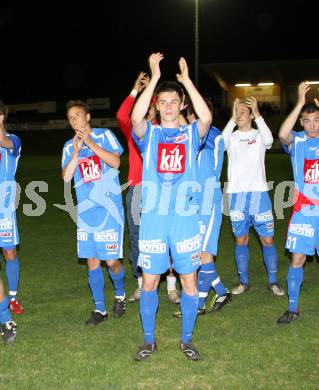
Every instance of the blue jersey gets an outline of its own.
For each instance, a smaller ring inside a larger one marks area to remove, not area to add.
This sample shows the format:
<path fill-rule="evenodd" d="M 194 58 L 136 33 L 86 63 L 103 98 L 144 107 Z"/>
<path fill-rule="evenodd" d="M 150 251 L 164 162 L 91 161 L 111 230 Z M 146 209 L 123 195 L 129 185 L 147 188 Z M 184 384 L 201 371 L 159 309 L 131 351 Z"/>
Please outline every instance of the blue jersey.
<path fill-rule="evenodd" d="M 16 191 L 15 174 L 17 169 L 18 163 L 21 153 L 21 141 L 16 135 L 7 133 L 6 136 L 11 140 L 13 144 L 13 148 L 9 149 L 0 147 L 0 179 L 1 187 L 0 200 L 2 207 L 8 208 L 12 204 L 15 202 L 15 189 Z"/>
<path fill-rule="evenodd" d="M 299 132 L 293 131 L 294 141 L 290 146 L 284 146 L 284 148 L 290 155 L 292 163 L 295 185 L 297 190 L 306 197 L 318 201 L 319 199 L 319 138 L 309 138 L 305 130 Z"/>
<path fill-rule="evenodd" d="M 0 182 L 2 183 L 5 181 L 15 181 L 15 174 L 17 169 L 18 163 L 21 153 L 21 141 L 16 135 L 7 133 L 6 136 L 11 140 L 13 144 L 13 148 L 11 149 L 4 148 L 0 146 Z"/>
<path fill-rule="evenodd" d="M 205 199 L 210 200 L 214 198 L 217 194 L 221 195 L 220 182 L 220 177 L 223 163 L 225 146 L 223 138 L 220 131 L 215 127 L 211 127 L 207 135 L 206 141 L 201 147 L 197 157 L 197 179 L 200 186 L 200 190 L 197 197 L 201 200 Z"/>
<path fill-rule="evenodd" d="M 0 247 L 11 247 L 16 245 L 19 243 L 19 239 L 16 221 L 15 209 L 16 187 L 15 176 L 21 152 L 21 140 L 15 135 L 6 133 L 6 135 L 12 142 L 14 146 L 10 149 L 0 147 L 0 223 Z"/>
<path fill-rule="evenodd" d="M 122 200 L 121 189 L 117 170 L 111 167 L 104 162 L 84 144 L 83 145 L 78 156 L 78 163 L 74 175 L 74 180 L 76 193 L 78 204 L 78 214 L 89 209 L 85 202 L 88 198 L 92 203 L 89 208 L 96 207 L 106 207 L 106 200 L 113 202 L 118 205 L 122 205 Z M 90 136 L 95 143 L 108 152 L 122 154 L 123 149 L 115 136 L 109 129 L 93 128 Z M 73 142 L 73 138 L 65 143 L 63 150 L 62 164 L 62 168 L 66 167 L 70 161 L 74 151 Z M 83 210 L 80 208 L 83 204 Z"/>
<path fill-rule="evenodd" d="M 196 201 L 194 194 L 196 187 L 196 157 L 201 144 L 201 140 L 198 133 L 197 122 L 187 126 L 182 126 L 179 128 L 165 128 L 147 122 L 147 128 L 144 138 L 140 140 L 134 133 L 132 135 L 140 150 L 143 158 L 142 193 L 142 209 L 163 215 L 170 213 L 177 213 L 181 215 L 191 215 L 197 212 Z"/>

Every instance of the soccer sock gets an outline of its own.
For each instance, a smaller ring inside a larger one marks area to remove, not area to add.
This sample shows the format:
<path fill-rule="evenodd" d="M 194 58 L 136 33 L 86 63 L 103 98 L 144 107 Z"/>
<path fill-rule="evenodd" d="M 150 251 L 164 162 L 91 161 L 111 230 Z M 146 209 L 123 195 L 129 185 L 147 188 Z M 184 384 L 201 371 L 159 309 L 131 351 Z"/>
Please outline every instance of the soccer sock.
<path fill-rule="evenodd" d="M 104 299 L 104 276 L 103 271 L 101 267 L 96 268 L 98 269 L 88 271 L 88 282 L 91 289 L 93 300 L 96 306 L 95 310 L 105 314 L 106 310 Z"/>
<path fill-rule="evenodd" d="M 167 292 L 173 291 L 176 290 L 176 279 L 177 281 L 176 277 L 172 276 L 168 276 L 166 277 L 167 285 Z"/>
<path fill-rule="evenodd" d="M 300 288 L 303 281 L 304 272 L 303 267 L 297 268 L 292 268 L 290 265 L 288 272 L 287 280 L 288 288 L 289 305 L 288 310 L 292 312 L 297 312 L 298 310 L 298 303 L 300 291 Z"/>
<path fill-rule="evenodd" d="M 142 289 L 140 299 L 140 313 L 144 334 L 144 342 L 148 344 L 155 342 L 155 323 L 156 313 L 158 306 L 158 294 L 157 289 L 153 291 L 147 291 L 147 292 Z"/>
<path fill-rule="evenodd" d="M 238 272 L 240 277 L 240 282 L 244 284 L 248 284 L 248 272 L 249 252 L 248 245 L 236 245 L 235 252 L 235 256 L 237 267 Z"/>
<path fill-rule="evenodd" d="M 198 273 L 198 279 L 199 301 L 199 309 L 204 309 L 205 301 L 208 295 L 211 286 L 213 287 L 218 296 L 225 295 L 227 291 L 220 279 L 217 272 L 215 265 L 213 262 L 201 265 L 200 269 Z"/>
<path fill-rule="evenodd" d="M 211 263 L 213 267 L 213 278 L 212 283 L 211 283 L 213 288 L 219 297 L 220 296 L 226 294 L 228 291 L 224 286 L 220 279 L 215 266 L 215 263 Z"/>
<path fill-rule="evenodd" d="M 6 272 L 8 283 L 9 290 L 9 294 L 8 294 L 10 299 L 15 299 L 17 294 L 18 287 L 19 281 L 19 272 L 20 270 L 18 257 L 15 257 L 15 259 L 6 261 Z"/>
<path fill-rule="evenodd" d="M 180 306 L 181 304 L 182 322 L 182 335 L 181 340 L 183 343 L 187 343 L 191 341 L 194 328 L 197 316 L 198 302 L 198 295 L 191 296 L 186 294 L 182 291 L 181 297 L 181 301 Z"/>
<path fill-rule="evenodd" d="M 138 277 L 137 280 L 139 289 L 140 288 L 141 290 L 143 283 L 143 278 L 142 277 Z"/>
<path fill-rule="evenodd" d="M 277 282 L 277 253 L 275 245 L 270 245 L 272 246 L 263 246 L 263 255 L 268 274 L 268 280 L 269 284 L 272 284 Z"/>
<path fill-rule="evenodd" d="M 9 304 L 10 301 L 9 301 L 8 297 L 4 298 L 0 303 L 0 323 L 3 324 L 7 322 L 12 321 L 12 318 L 10 312 L 8 308 Z"/>
<path fill-rule="evenodd" d="M 125 271 L 123 266 L 122 265 L 121 270 L 119 273 L 113 273 L 108 267 L 108 272 L 113 282 L 115 290 L 115 297 L 118 298 L 124 299 L 125 297 Z"/>

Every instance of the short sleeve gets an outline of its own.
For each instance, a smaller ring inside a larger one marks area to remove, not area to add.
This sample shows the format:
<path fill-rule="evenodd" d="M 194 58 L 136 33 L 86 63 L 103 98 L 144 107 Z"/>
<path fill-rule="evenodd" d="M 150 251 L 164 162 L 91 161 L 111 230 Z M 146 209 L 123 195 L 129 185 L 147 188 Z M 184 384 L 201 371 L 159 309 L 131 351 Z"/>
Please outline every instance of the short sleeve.
<path fill-rule="evenodd" d="M 62 160 L 61 164 L 63 169 L 68 165 L 71 159 L 73 152 L 73 143 L 69 141 L 64 145 L 64 146 L 62 154 Z"/>
<path fill-rule="evenodd" d="M 111 130 L 107 129 L 106 128 L 104 135 L 105 136 L 104 141 L 104 146 L 103 144 L 104 149 L 110 152 L 115 153 L 119 153 L 120 156 L 123 152 L 124 151 L 121 145 L 116 137 Z"/>
<path fill-rule="evenodd" d="M 291 144 L 287 145 L 282 144 L 282 146 L 285 152 L 291 156 L 295 155 L 294 154 L 295 146 L 294 148 L 295 144 L 295 140 L 297 135 L 298 137 L 298 133 L 296 131 L 292 131 L 293 138 L 293 142 Z"/>
<path fill-rule="evenodd" d="M 145 134 L 143 138 L 141 139 L 139 139 L 132 129 L 132 138 L 136 144 L 142 154 L 143 154 L 147 147 L 150 141 L 150 136 L 152 125 L 150 121 L 147 121 L 147 126 Z"/>
<path fill-rule="evenodd" d="M 19 156 L 21 152 L 21 141 L 19 137 L 13 134 L 7 134 L 8 137 L 11 141 L 13 145 L 14 146 L 10 149 L 9 149 L 11 154 L 12 154 L 15 156 Z"/>

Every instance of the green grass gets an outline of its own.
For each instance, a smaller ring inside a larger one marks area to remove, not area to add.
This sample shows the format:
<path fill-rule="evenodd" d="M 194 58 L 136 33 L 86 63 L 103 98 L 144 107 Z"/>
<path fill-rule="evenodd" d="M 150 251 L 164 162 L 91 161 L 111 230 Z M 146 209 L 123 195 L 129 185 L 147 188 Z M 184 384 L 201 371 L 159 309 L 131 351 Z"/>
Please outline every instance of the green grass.
<path fill-rule="evenodd" d="M 287 297 L 273 297 L 266 288 L 267 280 L 260 247 L 255 235 L 251 234 L 250 250 L 251 254 L 250 269 L 251 291 L 243 296 L 234 297 L 233 302 L 217 314 L 198 318 L 193 341 L 202 353 L 203 361 L 190 363 L 178 350 L 181 321 L 172 317 L 172 313 L 179 308 L 169 303 L 165 294 L 165 282 L 160 285 L 160 300 L 156 332 L 159 352 L 146 362 L 136 363 L 131 359 L 143 338 L 138 311 L 138 304 L 128 304 L 125 316 L 118 320 L 110 316 L 108 321 L 95 328 L 86 328 L 84 323 L 93 307 L 87 282 L 85 265 L 78 262 L 76 257 L 75 226 L 67 214 L 52 205 L 56 203 L 63 203 L 63 185 L 60 178 L 59 157 L 46 157 L 22 157 L 20 164 L 18 178 L 22 191 L 18 213 L 21 242 L 19 255 L 21 262 L 21 277 L 20 296 L 26 311 L 24 315 L 16 318 L 18 325 L 18 336 L 15 344 L 9 347 L 0 344 L 0 388 L 11 389 L 273 389 L 318 389 L 319 348 L 318 327 L 319 264 L 315 262 L 305 264 L 305 277 L 300 300 L 302 319 L 286 327 L 280 327 L 275 323 L 278 316 L 287 308 Z M 229 222 L 226 216 L 223 222 L 217 266 L 225 285 L 230 288 L 238 282 L 234 260 L 234 245 Z M 22 214 L 22 204 L 31 203 L 24 194 L 26 184 L 32 180 L 44 180 L 48 182 L 48 193 L 41 193 L 47 204 L 46 212 L 40 217 L 28 217 Z M 277 182 L 289 179 L 291 174 L 289 157 L 279 154 L 267 156 L 268 179 Z M 286 228 L 290 210 L 285 210 L 286 219 L 276 221 L 276 240 L 279 258 L 279 279 L 284 285 L 289 259 L 284 250 Z M 127 237 L 125 243 L 125 265 L 127 273 L 127 295 L 134 290 L 135 284 L 127 257 Z M 106 297 L 111 309 L 113 291 L 110 281 L 106 281 Z M 126 174 L 123 168 L 122 177 Z"/>

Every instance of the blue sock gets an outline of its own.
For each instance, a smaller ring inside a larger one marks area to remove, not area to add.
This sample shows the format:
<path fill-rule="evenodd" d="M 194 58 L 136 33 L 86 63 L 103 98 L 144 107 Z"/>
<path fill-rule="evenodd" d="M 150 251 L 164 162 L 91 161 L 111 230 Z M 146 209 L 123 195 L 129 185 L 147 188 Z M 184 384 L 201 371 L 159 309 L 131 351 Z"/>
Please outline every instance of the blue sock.
<path fill-rule="evenodd" d="M 142 289 L 140 297 L 140 313 L 144 334 L 144 342 L 148 344 L 154 343 L 155 339 L 155 324 L 156 314 L 158 306 L 158 294 L 157 289 L 153 291 L 147 291 L 147 292 Z"/>
<path fill-rule="evenodd" d="M 18 287 L 19 281 L 19 270 L 20 270 L 18 257 L 14 258 L 16 259 L 6 261 L 6 273 L 8 282 L 9 292 L 9 298 L 15 298 L 17 294 Z"/>
<path fill-rule="evenodd" d="M 298 303 L 300 291 L 300 288 L 303 281 L 304 273 L 303 267 L 297 268 L 292 268 L 290 265 L 288 272 L 287 280 L 288 288 L 289 305 L 288 310 L 292 312 L 297 312 L 298 310 Z"/>
<path fill-rule="evenodd" d="M 182 315 L 182 334 L 181 341 L 185 343 L 191 342 L 194 328 L 197 316 L 198 302 L 198 295 L 191 296 L 186 294 L 182 291 L 181 297 L 181 301 L 180 303 Z"/>
<path fill-rule="evenodd" d="M 270 246 L 263 246 L 263 255 L 268 274 L 268 280 L 269 284 L 272 284 L 277 282 L 277 254 L 276 247 L 277 246 L 274 245 Z"/>
<path fill-rule="evenodd" d="M 213 267 L 214 272 L 213 275 L 212 286 L 215 291 L 219 297 L 220 296 L 225 294 L 228 292 L 221 281 L 218 274 L 214 263 L 211 263 Z"/>
<path fill-rule="evenodd" d="M 115 297 L 125 297 L 125 271 L 123 265 L 119 273 L 113 273 L 108 267 L 108 272 L 113 282 L 115 290 Z"/>
<path fill-rule="evenodd" d="M 248 245 L 236 245 L 235 252 L 235 256 L 237 268 L 240 278 L 240 282 L 244 284 L 248 284 L 248 272 L 249 252 Z"/>
<path fill-rule="evenodd" d="M 12 321 L 12 318 L 10 312 L 8 308 L 9 304 L 9 300 L 7 296 L 3 301 L 0 302 L 0 323 L 3 324 L 7 322 Z"/>
<path fill-rule="evenodd" d="M 91 271 L 90 269 L 88 272 L 88 282 L 91 289 L 93 300 L 95 304 L 95 310 L 104 313 L 106 310 L 104 299 L 104 276 L 103 271 L 101 267 L 99 267 L 96 269 Z"/>
<path fill-rule="evenodd" d="M 220 280 L 214 262 L 201 265 L 200 269 L 198 273 L 198 280 L 199 300 L 199 304 L 198 308 L 201 309 L 203 308 L 209 291 L 212 286 L 218 295 L 223 295 L 227 293 L 226 289 Z"/>

